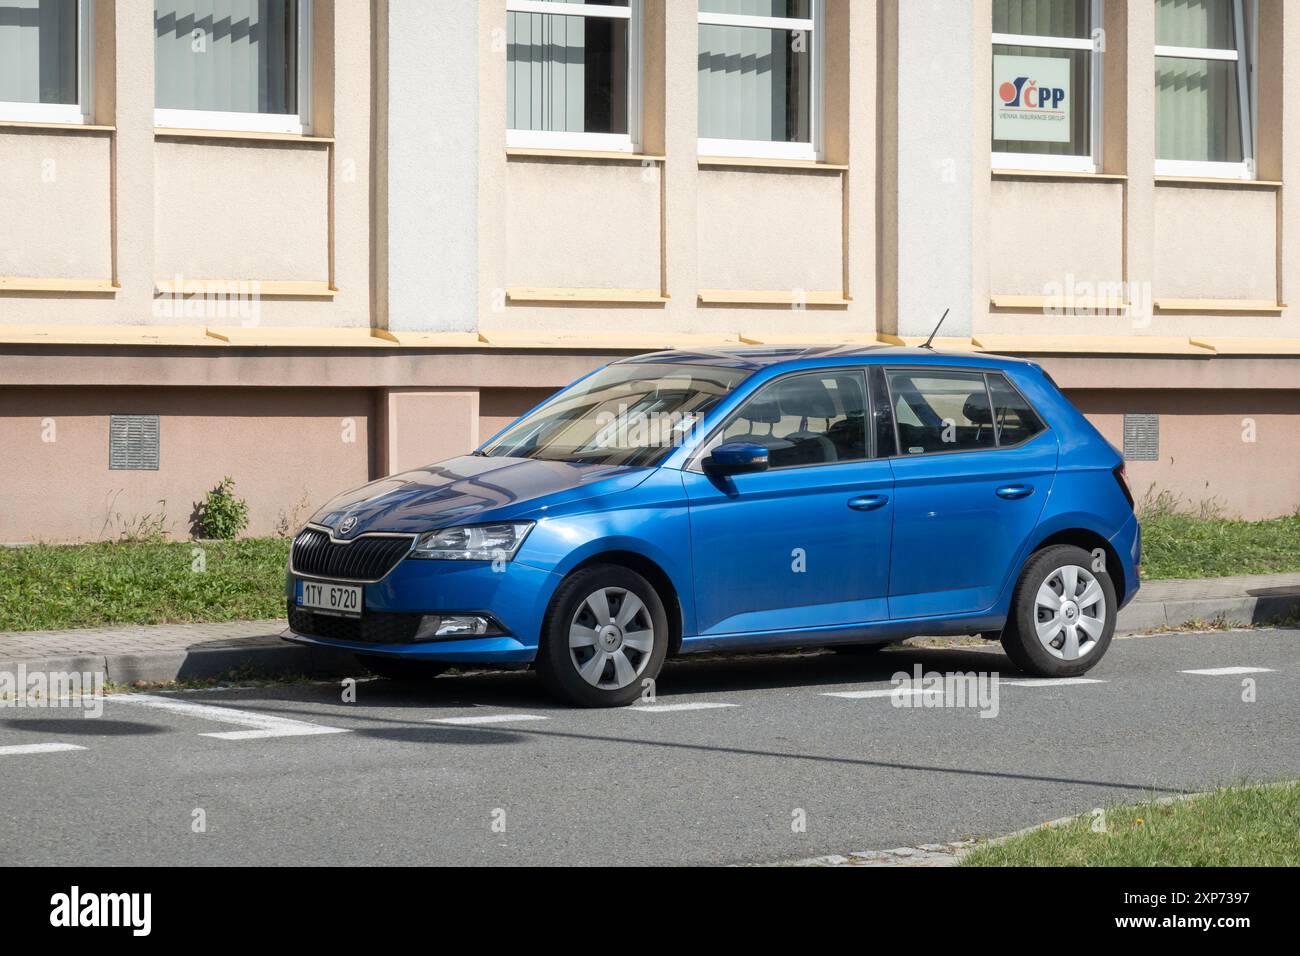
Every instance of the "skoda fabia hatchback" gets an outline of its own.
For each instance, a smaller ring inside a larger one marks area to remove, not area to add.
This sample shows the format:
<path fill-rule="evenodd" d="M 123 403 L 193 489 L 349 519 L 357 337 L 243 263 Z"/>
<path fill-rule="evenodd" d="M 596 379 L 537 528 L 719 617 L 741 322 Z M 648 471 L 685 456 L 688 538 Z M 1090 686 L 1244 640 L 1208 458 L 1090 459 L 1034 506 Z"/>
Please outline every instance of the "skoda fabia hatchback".
<path fill-rule="evenodd" d="M 1014 666 L 1036 676 L 1080 675 L 1098 663 L 1110 643 L 1118 611 L 1138 590 L 1140 534 L 1120 457 L 1036 364 L 899 347 L 659 352 L 610 364 L 555 395 L 470 454 L 371 483 L 328 502 L 294 538 L 287 582 L 288 640 L 351 650 L 382 677 L 427 677 L 451 665 L 532 665 L 549 688 L 566 701 L 589 706 L 626 705 L 644 692 L 668 656 L 813 645 L 863 653 L 917 635 L 977 635 L 1001 641 Z"/>

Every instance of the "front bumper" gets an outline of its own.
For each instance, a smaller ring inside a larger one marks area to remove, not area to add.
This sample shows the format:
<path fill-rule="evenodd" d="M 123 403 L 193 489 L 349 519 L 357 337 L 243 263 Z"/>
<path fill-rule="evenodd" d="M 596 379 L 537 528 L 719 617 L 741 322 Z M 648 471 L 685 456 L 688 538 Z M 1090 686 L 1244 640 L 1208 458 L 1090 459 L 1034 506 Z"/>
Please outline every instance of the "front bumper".
<path fill-rule="evenodd" d="M 535 659 L 543 616 L 559 578 L 551 572 L 512 561 L 495 570 L 490 562 L 425 560 L 404 558 L 382 581 L 363 586 L 363 616 L 488 613 L 504 627 L 506 635 L 449 639 L 412 643 L 406 638 L 389 643 L 373 640 L 353 640 L 338 636 L 346 629 L 322 628 L 320 633 L 310 632 L 302 623 L 283 632 L 282 638 L 294 642 L 388 657 L 479 664 L 514 664 L 530 662 Z M 296 600 L 296 575 L 286 577 L 286 600 L 291 604 Z M 382 628 L 366 627 L 367 638 L 384 633 Z"/>

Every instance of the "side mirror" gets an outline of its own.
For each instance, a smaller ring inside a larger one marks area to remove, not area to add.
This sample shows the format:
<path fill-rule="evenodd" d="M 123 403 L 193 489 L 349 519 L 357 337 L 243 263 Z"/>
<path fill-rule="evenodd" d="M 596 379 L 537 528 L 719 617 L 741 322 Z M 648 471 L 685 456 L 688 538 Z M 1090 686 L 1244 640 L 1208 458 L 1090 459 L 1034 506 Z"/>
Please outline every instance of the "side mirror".
<path fill-rule="evenodd" d="M 702 463 L 707 474 L 722 476 L 765 471 L 769 466 L 769 453 L 766 447 L 754 443 L 742 442 L 728 442 L 715 447 L 710 455 Z"/>

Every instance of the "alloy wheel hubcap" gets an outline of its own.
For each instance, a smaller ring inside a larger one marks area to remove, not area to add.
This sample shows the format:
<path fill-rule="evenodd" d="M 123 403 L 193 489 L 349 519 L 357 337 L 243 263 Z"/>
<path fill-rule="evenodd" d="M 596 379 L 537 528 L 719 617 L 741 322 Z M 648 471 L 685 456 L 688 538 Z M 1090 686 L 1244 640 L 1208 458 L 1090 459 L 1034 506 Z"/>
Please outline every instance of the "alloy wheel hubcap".
<path fill-rule="evenodd" d="M 1107 608 L 1104 591 L 1092 572 L 1080 566 L 1070 565 L 1052 571 L 1040 586 L 1035 599 L 1035 624 L 1037 636 L 1044 649 L 1058 659 L 1072 661 L 1084 657 L 1095 648 L 1104 631 L 1107 618 Z"/>
<path fill-rule="evenodd" d="M 580 604 L 571 621 L 569 629 L 569 651 L 573 667 L 587 683 L 604 690 L 616 690 L 627 686 L 637 679 L 647 666 L 654 646 L 654 626 L 648 608 L 634 593 L 623 588 L 609 587 L 595 591 Z"/>

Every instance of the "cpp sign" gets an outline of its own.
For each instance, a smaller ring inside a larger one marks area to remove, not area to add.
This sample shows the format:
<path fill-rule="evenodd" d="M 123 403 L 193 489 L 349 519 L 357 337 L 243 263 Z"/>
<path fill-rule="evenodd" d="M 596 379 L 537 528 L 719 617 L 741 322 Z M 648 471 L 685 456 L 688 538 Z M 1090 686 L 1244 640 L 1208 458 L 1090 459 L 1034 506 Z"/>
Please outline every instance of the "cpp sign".
<path fill-rule="evenodd" d="M 1069 142 L 1071 137 L 1070 61 L 1059 57 L 1036 57 L 995 55 L 993 77 L 993 136 L 995 140 Z"/>

